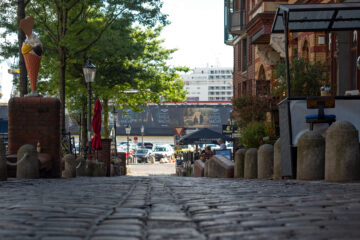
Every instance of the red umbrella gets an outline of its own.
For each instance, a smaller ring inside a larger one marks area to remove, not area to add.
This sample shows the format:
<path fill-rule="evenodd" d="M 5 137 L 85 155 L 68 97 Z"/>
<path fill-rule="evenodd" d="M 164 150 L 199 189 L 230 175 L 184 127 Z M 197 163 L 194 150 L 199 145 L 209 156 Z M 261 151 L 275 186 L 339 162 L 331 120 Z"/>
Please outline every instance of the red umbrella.
<path fill-rule="evenodd" d="M 92 121 L 92 127 L 95 134 L 92 139 L 92 143 L 91 145 L 92 149 L 99 150 L 103 149 L 102 148 L 101 135 L 100 136 L 101 126 L 101 112 L 102 108 L 99 99 L 97 99 L 95 103 L 94 110 L 94 115 Z"/>

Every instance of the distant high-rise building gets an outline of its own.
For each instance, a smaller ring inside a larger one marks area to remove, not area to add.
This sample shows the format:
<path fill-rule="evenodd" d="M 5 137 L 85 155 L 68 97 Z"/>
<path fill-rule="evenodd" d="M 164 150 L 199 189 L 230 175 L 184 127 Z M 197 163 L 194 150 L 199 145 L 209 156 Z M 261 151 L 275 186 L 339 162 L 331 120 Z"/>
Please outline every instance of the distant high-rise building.
<path fill-rule="evenodd" d="M 218 67 L 209 67 L 205 68 L 195 68 L 189 73 L 181 76 L 185 84 L 185 88 L 188 92 L 186 101 L 231 101 L 233 96 L 233 89 L 232 68 Z"/>

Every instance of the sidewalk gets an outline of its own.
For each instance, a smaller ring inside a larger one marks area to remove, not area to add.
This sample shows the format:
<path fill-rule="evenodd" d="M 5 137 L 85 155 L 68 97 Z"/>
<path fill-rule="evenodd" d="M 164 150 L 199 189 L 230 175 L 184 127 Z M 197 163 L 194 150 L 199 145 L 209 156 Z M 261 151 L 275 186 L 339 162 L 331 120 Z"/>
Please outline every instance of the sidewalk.
<path fill-rule="evenodd" d="M 321 182 L 255 180 L 214 179 L 166 176 L 142 177 L 129 177 L 56 179 L 23 180 L 11 179 L 6 182 L 0 182 L 0 239 L 78 240 L 83 239 L 103 240 L 118 239 L 322 239 L 360 239 L 360 183 L 336 184 Z"/>

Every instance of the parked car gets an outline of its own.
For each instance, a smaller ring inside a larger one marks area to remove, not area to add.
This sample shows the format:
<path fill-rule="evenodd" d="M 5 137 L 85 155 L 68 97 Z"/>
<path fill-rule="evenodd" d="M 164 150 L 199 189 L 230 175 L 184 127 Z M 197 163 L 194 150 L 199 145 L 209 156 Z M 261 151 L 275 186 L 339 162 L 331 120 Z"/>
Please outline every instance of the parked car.
<path fill-rule="evenodd" d="M 142 148 L 140 149 L 138 149 L 133 155 L 134 158 L 138 163 L 141 162 L 145 163 L 152 162 L 151 158 L 153 158 L 152 154 L 151 156 L 152 151 L 150 149 Z"/>
<path fill-rule="evenodd" d="M 127 153 L 127 156 L 130 156 L 134 154 L 134 151 L 130 146 L 129 144 L 129 149 L 127 149 L 127 144 L 118 144 L 117 147 L 117 152 L 122 152 Z"/>
<path fill-rule="evenodd" d="M 160 161 L 160 159 L 164 158 L 168 158 L 172 156 L 173 155 L 173 151 L 170 146 L 165 145 L 161 145 L 159 146 L 155 146 L 153 149 L 152 156 L 154 156 L 156 161 Z"/>

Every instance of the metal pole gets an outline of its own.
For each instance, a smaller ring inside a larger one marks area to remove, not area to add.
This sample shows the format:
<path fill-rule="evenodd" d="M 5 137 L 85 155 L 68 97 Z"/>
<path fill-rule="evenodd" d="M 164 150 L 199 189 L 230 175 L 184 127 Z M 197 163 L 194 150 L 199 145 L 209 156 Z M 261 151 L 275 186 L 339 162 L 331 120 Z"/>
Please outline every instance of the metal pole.
<path fill-rule="evenodd" d="M 283 22 L 284 26 L 285 42 L 285 49 L 286 67 L 286 71 L 287 91 L 287 111 L 289 135 L 288 150 L 290 154 L 290 159 L 286 161 L 290 160 L 290 164 L 292 171 L 292 176 L 290 177 L 296 177 L 296 167 L 295 157 L 293 153 L 292 142 L 292 126 L 291 121 L 292 123 L 291 116 L 290 101 L 289 99 L 291 96 L 290 70 L 289 53 L 288 49 L 289 47 L 289 13 L 285 11 L 283 11 Z"/>
<path fill-rule="evenodd" d="M 129 151 L 129 135 L 127 135 L 127 148 L 126 159 L 128 159 Z"/>
<path fill-rule="evenodd" d="M 91 82 L 89 82 L 88 85 L 88 117 L 87 122 L 88 138 L 88 154 L 91 155 L 91 92 Z"/>
<path fill-rule="evenodd" d="M 144 131 L 142 131 L 142 148 L 144 148 L 144 143 L 143 139 Z"/>
<path fill-rule="evenodd" d="M 114 132 L 115 138 L 114 137 L 115 151 L 115 155 L 117 158 L 117 149 L 116 134 L 116 118 L 114 114 Z M 117 113 L 113 113 L 115 114 Z"/>
<path fill-rule="evenodd" d="M 286 72 L 287 90 L 287 95 L 288 99 L 291 95 L 290 89 L 291 91 L 290 79 L 289 54 L 288 49 L 289 45 L 288 40 L 289 42 L 289 33 L 288 16 L 288 12 L 284 11 L 283 12 L 283 22 L 284 26 L 285 42 L 285 49 L 286 67 Z"/>

